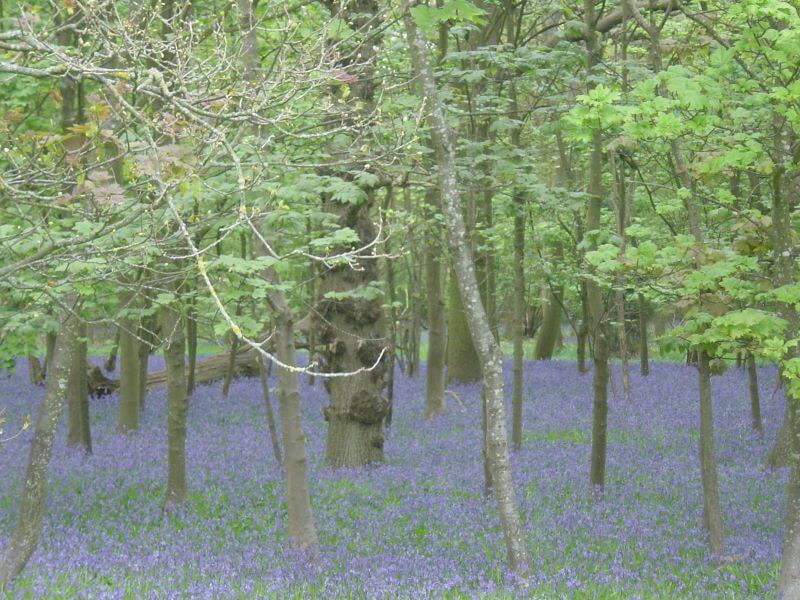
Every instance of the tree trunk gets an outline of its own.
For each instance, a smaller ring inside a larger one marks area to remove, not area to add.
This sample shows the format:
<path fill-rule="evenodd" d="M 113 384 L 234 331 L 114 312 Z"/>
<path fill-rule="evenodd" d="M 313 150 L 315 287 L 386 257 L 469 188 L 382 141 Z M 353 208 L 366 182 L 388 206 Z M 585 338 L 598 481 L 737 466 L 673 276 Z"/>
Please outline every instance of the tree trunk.
<path fill-rule="evenodd" d="M 309 267 L 309 273 L 308 290 L 310 306 L 316 306 L 319 300 L 317 292 L 317 280 L 318 272 L 315 264 L 313 262 Z M 317 344 L 315 327 L 310 327 L 307 336 L 307 346 L 308 364 L 311 365 L 315 360 Z M 309 386 L 315 385 L 315 376 L 313 371 L 308 373 L 307 378 L 307 382 Z M 264 367 L 260 359 L 260 369 Z"/>
<path fill-rule="evenodd" d="M 120 331 L 117 327 L 111 347 L 108 353 L 104 360 L 103 365 L 104 369 L 109 372 L 114 371 L 116 364 L 118 355 L 120 336 Z"/>
<path fill-rule="evenodd" d="M 120 320 L 120 345 L 119 350 L 120 364 L 119 406 L 117 422 L 117 431 L 122 433 L 130 431 L 138 430 L 139 424 L 140 394 L 140 367 L 139 342 L 134 333 L 137 329 L 133 320 L 127 317 Z"/>
<path fill-rule="evenodd" d="M 228 363 L 223 380 L 222 390 L 221 390 L 223 398 L 227 398 L 229 393 L 230 385 L 235 373 L 236 361 L 236 355 L 239 345 L 239 338 L 232 333 L 231 334 L 231 341 L 230 350 L 228 354 Z"/>
<path fill-rule="evenodd" d="M 75 318 L 68 321 L 62 328 L 63 341 L 68 358 L 69 366 L 69 374 L 67 388 L 68 422 L 67 445 L 80 445 L 86 454 L 91 454 L 92 450 L 91 437 L 89 426 L 89 419 L 87 363 L 87 330 L 86 323 Z"/>
<path fill-rule="evenodd" d="M 387 368 L 382 329 L 383 317 L 382 299 L 354 298 L 339 300 L 327 297 L 329 292 L 339 293 L 365 286 L 380 287 L 381 279 L 377 261 L 372 256 L 357 257 L 355 268 L 343 264 L 325 270 L 321 276 L 317 309 L 319 342 L 325 349 L 325 367 L 329 373 L 355 372 L 362 368 L 377 368 L 346 377 L 328 378 L 326 382 L 331 404 L 324 410 L 328 425 L 326 460 L 332 467 L 354 467 L 383 461 L 383 423 L 388 411 L 388 402 L 383 393 Z M 377 55 L 383 31 L 380 7 L 377 0 L 359 0 L 352 2 L 330 2 L 331 16 L 347 22 L 355 33 L 348 38 L 348 51 L 339 66 L 355 78 L 347 87 L 350 92 L 345 101 L 340 95 L 337 105 L 343 100 L 348 107 L 338 106 L 332 120 L 346 113 L 343 125 L 355 135 L 370 122 L 378 97 L 378 87 L 383 79 L 377 75 Z M 355 244 L 331 249 L 332 254 L 368 247 L 375 239 L 376 233 L 372 214 L 376 204 L 376 190 L 366 186 L 360 201 L 337 200 L 329 195 L 324 198 L 323 209 L 338 226 L 348 227 L 356 233 L 358 240 Z M 352 161 L 351 147 L 341 143 L 338 158 L 343 162 Z M 346 167 L 341 170 L 342 177 L 351 177 Z"/>
<path fill-rule="evenodd" d="M 647 304 L 643 294 L 638 294 L 639 314 L 638 318 L 639 340 L 640 372 L 642 376 L 649 376 L 649 361 L 648 330 Z"/>
<path fill-rule="evenodd" d="M 301 428 L 300 415 L 300 397 L 297 384 L 297 373 L 290 369 L 295 366 L 296 355 L 292 322 L 289 315 L 283 314 L 278 316 L 276 323 L 277 349 L 277 358 L 290 368 L 279 368 L 278 373 L 279 383 L 278 394 L 283 443 L 286 455 L 284 465 L 288 519 L 288 534 L 294 545 L 300 548 L 315 548 L 318 543 L 310 501 L 306 471 L 305 436 Z"/>
<path fill-rule="evenodd" d="M 749 385 L 751 425 L 761 436 L 762 432 L 762 425 L 760 405 L 760 398 L 758 384 L 758 375 L 754 356 L 752 352 L 748 352 L 746 357 Z"/>
<path fill-rule="evenodd" d="M 384 422 L 386 427 L 391 426 L 393 411 L 394 389 L 394 376 L 396 360 L 397 334 L 396 287 L 394 265 L 394 259 L 391 255 L 391 246 L 389 238 L 384 245 L 387 256 L 385 260 L 385 271 L 386 275 L 385 286 L 388 306 L 384 313 L 385 321 L 384 334 L 388 342 L 388 348 L 386 386 L 386 398 L 388 402 L 388 410 Z M 393 188 L 389 186 L 386 192 L 386 199 L 383 213 L 387 214 L 392 210 L 393 194 Z"/>
<path fill-rule="evenodd" d="M 375 260 L 359 260 L 359 271 L 345 266 L 327 271 L 321 278 L 320 301 L 316 313 L 319 317 L 319 338 L 325 349 L 326 371 L 332 373 L 350 373 L 376 365 L 384 349 L 381 325 L 383 313 L 381 299 L 353 299 L 344 301 L 325 298 L 328 291 L 337 291 L 379 280 Z M 325 386 L 329 393 L 330 404 L 323 410 L 328 426 L 326 449 L 326 462 L 333 467 L 355 467 L 383 461 L 383 424 L 389 408 L 388 400 L 382 394 L 386 369 L 385 353 L 376 368 L 345 377 L 326 378 Z M 374 237 L 369 208 L 369 203 L 343 206 L 345 222 L 357 222 L 362 245 L 370 242 Z"/>
<path fill-rule="evenodd" d="M 264 359 L 259 354 L 258 365 L 259 377 L 263 400 L 264 400 L 267 418 L 268 429 L 274 457 L 279 465 L 283 466 L 283 461 L 278 437 L 276 424 L 270 398 L 269 385 L 264 364 Z"/>
<path fill-rule="evenodd" d="M 51 353 L 43 400 L 39 406 L 34 426 L 34 430 L 20 503 L 20 508 L 15 527 L 6 545 L 0 564 L 0 591 L 4 590 L 21 572 L 35 549 L 40 535 L 52 448 L 70 370 L 68 353 L 61 336 L 55 336 Z M 61 328 L 73 326 L 70 322 L 74 317 L 65 309 L 58 318 Z"/>
<path fill-rule="evenodd" d="M 514 449 L 520 449 L 522 444 L 523 374 L 525 315 L 526 306 L 525 299 L 524 261 L 525 257 L 525 205 L 524 198 L 521 193 L 517 193 L 514 197 L 513 245 L 514 249 L 514 322 L 512 335 L 513 339 L 512 427 L 512 445 Z"/>
<path fill-rule="evenodd" d="M 197 359 L 198 337 L 197 317 L 194 298 L 190 297 L 187 304 L 186 327 L 187 346 L 188 354 L 187 379 L 187 396 L 192 396 L 196 388 L 196 381 Z"/>
<path fill-rule="evenodd" d="M 154 351 L 157 344 L 156 333 L 158 326 L 156 315 L 149 315 L 143 319 L 138 330 L 138 336 L 139 340 L 137 345 L 139 360 L 139 379 L 138 396 L 139 410 L 142 411 L 145 405 L 148 375 L 149 357 L 151 352 Z"/>
<path fill-rule="evenodd" d="M 590 470 L 590 495 L 595 498 L 602 497 L 604 487 L 607 439 L 607 398 L 609 371 L 608 364 L 609 352 L 602 293 L 598 284 L 589 279 L 586 283 L 590 329 L 593 341 L 593 404 Z M 589 196 L 586 221 L 587 234 L 599 229 L 602 203 L 602 134 L 599 128 L 593 132 L 592 149 L 589 161 L 589 181 L 587 191 Z M 596 13 L 593 0 L 584 0 L 584 20 L 587 30 L 585 36 L 587 52 L 587 77 L 594 77 L 594 67 L 601 61 L 601 47 L 596 28 Z M 592 249 L 596 248 L 596 243 L 592 243 Z"/>
<path fill-rule="evenodd" d="M 185 452 L 186 424 L 188 408 L 187 389 L 185 373 L 185 342 L 184 325 L 179 306 L 166 305 L 161 308 L 162 332 L 164 339 L 164 354 L 167 376 L 167 426 L 168 470 L 167 483 L 164 500 L 165 506 L 169 506 L 182 503 L 185 499 L 186 491 Z"/>
<path fill-rule="evenodd" d="M 27 357 L 28 365 L 28 369 L 29 383 L 33 385 L 42 385 L 44 382 L 44 371 L 38 356 L 30 355 Z"/>
<path fill-rule="evenodd" d="M 47 371 L 52 361 L 52 356 L 54 351 L 57 334 L 52 332 L 47 332 L 45 338 L 45 345 L 46 345 L 44 361 L 44 375 L 46 376 Z"/>
<path fill-rule="evenodd" d="M 580 296 L 582 316 L 576 335 L 577 351 L 577 366 L 579 373 L 584 373 L 588 370 L 586 364 L 586 355 L 587 341 L 589 334 L 589 323 L 590 319 L 588 305 L 588 294 L 586 281 L 582 280 L 580 283 Z"/>
<path fill-rule="evenodd" d="M 703 490 L 703 520 L 707 531 L 711 555 L 715 557 L 721 557 L 724 551 L 721 510 L 720 505 L 716 461 L 714 453 L 714 440 L 711 389 L 711 384 L 708 354 L 702 350 L 697 350 L 698 361 L 700 412 L 699 450 L 701 474 Z"/>
<path fill-rule="evenodd" d="M 454 271 L 450 278 L 449 289 L 449 297 L 447 323 L 447 381 L 463 383 L 478 381 L 481 377 L 480 364 L 476 350 L 471 339 L 458 282 Z"/>
<path fill-rule="evenodd" d="M 534 351 L 534 360 L 548 360 L 552 358 L 559 332 L 561 327 L 562 309 L 560 299 L 562 293 L 561 289 L 554 291 L 548 286 L 546 295 L 547 303 L 543 311 L 542 324 L 540 328 Z"/>
<path fill-rule="evenodd" d="M 409 49 L 427 109 L 433 143 L 436 150 L 439 184 L 449 243 L 454 261 L 455 278 L 464 303 L 470 335 L 479 354 L 487 412 L 487 445 L 494 489 L 511 569 L 522 579 L 527 579 L 529 571 L 528 557 L 521 520 L 518 512 L 511 474 L 503 392 L 502 356 L 499 345 L 491 329 L 479 292 L 472 255 L 460 203 L 454 148 L 451 131 L 441 106 L 433 73 L 427 55 L 427 45 L 405 5 L 404 17 Z"/>
<path fill-rule="evenodd" d="M 426 233 L 425 256 L 428 326 L 428 348 L 426 378 L 426 399 L 424 413 L 424 418 L 430 418 L 444 413 L 446 409 L 444 377 L 445 359 L 447 340 L 443 291 L 443 261 L 440 231 L 434 218 L 430 218 L 429 227 Z M 432 190 L 426 197 L 432 213 L 438 213 L 441 209 L 438 199 L 438 190 Z"/>

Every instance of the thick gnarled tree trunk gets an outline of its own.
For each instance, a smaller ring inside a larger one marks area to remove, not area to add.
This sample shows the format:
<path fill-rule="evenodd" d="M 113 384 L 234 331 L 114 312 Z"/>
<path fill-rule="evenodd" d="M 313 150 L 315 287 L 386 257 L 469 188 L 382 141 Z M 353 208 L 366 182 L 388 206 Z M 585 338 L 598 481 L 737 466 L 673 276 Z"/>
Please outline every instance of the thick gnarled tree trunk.
<path fill-rule="evenodd" d="M 352 376 L 329 378 L 324 382 L 331 402 L 323 411 L 329 426 L 326 447 L 326 462 L 333 467 L 348 467 L 365 465 L 383 461 L 384 423 L 390 406 L 384 395 L 386 364 L 382 298 L 367 298 L 362 296 L 332 297 L 328 294 L 347 294 L 366 286 L 381 288 L 381 277 L 376 258 L 362 256 L 357 258 L 355 267 L 340 265 L 324 269 L 320 275 L 319 301 L 314 312 L 319 342 L 324 348 L 324 365 L 329 373 L 358 373 Z M 341 112 L 343 121 L 355 135 L 366 131 L 370 112 L 375 105 L 377 88 L 380 80 L 376 75 L 376 59 L 381 37 L 378 0 L 337 0 L 327 4 L 333 17 L 343 19 L 357 33 L 353 35 L 347 53 L 341 56 L 340 64 L 353 78 L 346 101 L 350 110 Z M 353 246 L 334 248 L 334 254 L 366 247 L 374 241 L 376 233 L 373 213 L 376 206 L 375 188 L 362 188 L 362 197 L 353 203 L 328 197 L 324 199 L 323 208 L 340 227 L 346 227 L 355 232 L 358 240 Z M 332 149 L 344 161 L 353 160 L 350 145 Z M 350 177 L 349 172 L 341 172 L 340 177 Z M 356 164 L 353 168 L 370 168 Z"/>

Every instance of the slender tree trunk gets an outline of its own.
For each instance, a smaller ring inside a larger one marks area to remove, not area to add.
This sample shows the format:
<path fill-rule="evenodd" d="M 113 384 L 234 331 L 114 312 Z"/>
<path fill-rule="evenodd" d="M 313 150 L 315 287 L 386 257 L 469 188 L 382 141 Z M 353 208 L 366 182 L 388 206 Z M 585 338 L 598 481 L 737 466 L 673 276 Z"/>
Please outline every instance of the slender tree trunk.
<path fill-rule="evenodd" d="M 746 359 L 749 384 L 750 406 L 750 413 L 752 426 L 760 435 L 762 432 L 762 425 L 760 405 L 760 399 L 758 383 L 758 375 L 754 356 L 752 352 L 747 352 Z"/>
<path fill-rule="evenodd" d="M 20 503 L 20 508 L 15 527 L 4 549 L 0 569 L 0 591 L 4 590 L 21 572 L 35 549 L 40 537 L 48 477 L 49 466 L 54 438 L 69 377 L 69 357 L 62 336 L 55 336 L 50 360 L 43 399 L 38 409 Z M 73 326 L 70 322 L 74 317 L 66 310 L 59 315 L 58 320 L 61 328 Z"/>
<path fill-rule="evenodd" d="M 724 551 L 722 523 L 718 486 L 717 469 L 714 451 L 714 441 L 710 374 L 709 367 L 709 359 L 706 351 L 698 350 L 699 391 L 700 401 L 700 430 L 699 451 L 704 501 L 703 517 L 708 536 L 711 554 L 715 557 L 721 557 Z"/>
<path fill-rule="evenodd" d="M 120 331 L 118 327 L 115 332 L 113 341 L 108 353 L 104 360 L 103 365 L 104 369 L 109 372 L 114 371 L 116 365 L 120 340 Z"/>
<path fill-rule="evenodd" d="M 426 374 L 426 399 L 424 413 L 425 419 L 444 413 L 446 409 L 444 377 L 445 355 L 447 340 L 446 336 L 445 309 L 443 294 L 443 258 L 441 248 L 441 232 L 435 224 L 435 219 L 431 218 L 429 222 L 429 228 L 426 233 L 425 257 L 428 323 L 428 350 Z M 425 197 L 434 214 L 441 210 L 438 198 L 438 190 L 433 190 Z"/>
<path fill-rule="evenodd" d="M 317 270 L 316 265 L 312 262 L 309 267 L 309 275 L 308 290 L 310 306 L 316 306 L 319 300 L 317 292 Z M 317 334 L 316 327 L 310 327 L 307 336 L 307 351 L 309 364 L 313 363 L 315 359 L 317 348 Z M 307 378 L 307 382 L 309 386 L 315 385 L 315 376 L 313 371 L 308 373 Z"/>
<path fill-rule="evenodd" d="M 239 346 L 239 338 L 231 333 L 231 340 L 228 363 L 223 380 L 222 391 L 222 397 L 227 399 L 231 382 L 234 376 L 236 361 L 236 356 Z"/>
<path fill-rule="evenodd" d="M 134 334 L 136 327 L 132 319 L 126 317 L 120 320 L 120 346 L 119 350 L 120 364 L 119 407 L 117 421 L 117 431 L 122 433 L 137 430 L 139 426 L 140 388 L 145 383 L 140 381 L 140 370 L 139 342 Z"/>
<path fill-rule="evenodd" d="M 488 319 L 495 338 L 499 340 L 499 336 L 496 301 L 496 262 L 494 244 L 492 239 L 493 215 L 493 196 L 491 190 L 487 190 L 483 195 L 482 212 L 482 226 L 486 233 L 482 235 L 481 245 L 485 248 L 482 254 L 483 272 L 482 298 L 486 307 Z"/>
<path fill-rule="evenodd" d="M 286 456 L 284 464 L 288 517 L 288 533 L 295 546 L 302 548 L 315 548 L 318 543 L 310 501 L 306 472 L 305 435 L 302 430 L 300 420 L 300 397 L 297 384 L 297 373 L 290 369 L 295 366 L 296 355 L 293 331 L 293 324 L 288 314 L 280 314 L 276 320 L 277 352 L 278 359 L 290 368 L 278 368 L 279 387 L 278 393 L 283 444 Z"/>
<path fill-rule="evenodd" d="M 281 452 L 275 419 L 271 403 L 269 385 L 264 364 L 264 358 L 259 354 L 258 363 L 259 379 L 266 411 L 268 428 L 273 454 L 276 461 L 279 465 L 283 465 L 283 460 Z"/>
<path fill-rule="evenodd" d="M 608 343 L 602 293 L 597 283 L 591 280 L 586 282 L 589 320 L 593 343 L 593 400 L 592 433 L 590 464 L 590 485 L 591 495 L 595 498 L 602 497 L 604 487 L 607 439 L 607 400 L 609 371 L 608 362 L 609 356 Z M 586 222 L 587 234 L 599 229 L 602 203 L 602 138 L 600 128 L 593 131 L 592 149 L 589 161 L 589 182 L 587 191 L 589 195 Z M 601 46 L 596 30 L 596 13 L 593 0 L 584 0 L 584 21 L 586 25 L 587 75 L 593 76 L 594 68 L 601 60 Z"/>
<path fill-rule="evenodd" d="M 523 372 L 524 350 L 525 308 L 525 287 L 524 270 L 525 248 L 525 222 L 524 197 L 519 193 L 514 196 L 515 203 L 513 243 L 514 249 L 514 316 L 513 343 L 512 424 L 512 445 L 514 449 L 520 449 L 522 444 Z"/>
<path fill-rule="evenodd" d="M 185 499 L 186 493 L 185 449 L 186 427 L 188 408 L 187 389 L 185 373 L 185 330 L 180 306 L 166 305 L 161 308 L 161 328 L 164 339 L 164 355 L 167 377 L 167 426 L 168 470 L 167 483 L 164 500 L 165 506 L 169 506 L 182 503 Z"/>
<path fill-rule="evenodd" d="M 561 327 L 562 310 L 560 299 L 562 293 L 561 289 L 553 290 L 548 286 L 545 296 L 547 304 L 544 306 L 542 322 L 537 339 L 534 351 L 534 360 L 548 360 L 552 358 L 556 343 Z"/>
<path fill-rule="evenodd" d="M 493 334 L 481 300 L 464 219 L 461 210 L 452 133 L 440 104 L 437 87 L 427 54 L 427 45 L 405 5 L 404 18 L 410 54 L 421 88 L 421 94 L 426 104 L 432 139 L 436 152 L 440 190 L 450 248 L 453 255 L 455 275 L 468 319 L 470 335 L 479 354 L 487 409 L 487 444 L 492 475 L 492 482 L 499 511 L 510 566 L 521 578 L 526 579 L 529 572 L 528 555 L 511 475 L 503 391 L 502 357 L 499 345 Z"/>
<path fill-rule="evenodd" d="M 139 410 L 143 412 L 145 405 L 148 376 L 149 358 L 151 352 L 155 350 L 158 325 L 156 315 L 151 315 L 143 319 L 138 330 L 138 338 L 137 343 L 139 362 L 139 377 L 138 398 Z"/>
<path fill-rule="evenodd" d="M 68 445 L 80 445 L 87 454 L 92 453 L 91 435 L 89 430 L 87 365 L 88 365 L 86 331 L 86 323 L 75 318 L 68 321 L 62 329 L 70 368 L 67 387 L 68 423 L 67 441 Z"/>
<path fill-rule="evenodd" d="M 190 296 L 187 304 L 186 327 L 187 348 L 188 352 L 187 381 L 187 397 L 193 395 L 196 387 L 196 371 L 197 361 L 198 335 L 197 318 L 194 297 Z"/>
<path fill-rule="evenodd" d="M 648 328 L 647 303 L 642 293 L 638 294 L 639 314 L 638 318 L 639 340 L 640 372 L 642 376 L 649 376 L 649 353 Z"/>
<path fill-rule="evenodd" d="M 391 256 L 391 247 L 390 240 L 386 239 L 386 254 L 385 265 L 386 281 L 385 281 L 388 306 L 384 313 L 386 323 L 384 335 L 388 340 L 388 349 L 386 387 L 386 398 L 388 402 L 388 411 L 384 421 L 386 428 L 391 425 L 393 413 L 394 387 L 394 376 L 396 360 L 397 336 L 396 285 L 395 281 L 394 260 Z M 387 187 L 384 213 L 388 213 L 392 208 L 394 192 L 392 186 Z"/>
<path fill-rule="evenodd" d="M 586 364 L 586 354 L 587 342 L 589 335 L 589 323 L 590 321 L 588 303 L 588 293 L 586 281 L 582 280 L 580 284 L 581 320 L 576 334 L 577 350 L 577 366 L 579 373 L 584 373 L 588 370 Z"/>

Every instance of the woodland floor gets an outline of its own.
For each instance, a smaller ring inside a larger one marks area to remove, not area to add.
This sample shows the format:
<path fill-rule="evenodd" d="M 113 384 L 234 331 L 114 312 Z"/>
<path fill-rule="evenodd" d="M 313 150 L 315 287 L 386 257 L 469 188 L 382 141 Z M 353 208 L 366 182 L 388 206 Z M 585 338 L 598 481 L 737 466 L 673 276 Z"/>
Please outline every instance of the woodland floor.
<path fill-rule="evenodd" d="M 114 433 L 116 397 L 91 401 L 95 455 L 87 458 L 66 448 L 63 421 L 52 459 L 52 479 L 41 542 L 15 592 L 18 597 L 168 598 L 278 597 L 389 598 L 405 597 L 658 598 L 762 598 L 774 596 L 785 498 L 785 473 L 765 472 L 761 464 L 779 426 L 784 400 L 774 389 L 774 368 L 760 369 L 766 435 L 761 441 L 749 427 L 746 374 L 734 370 L 714 379 L 714 405 L 722 505 L 728 553 L 737 559 L 722 567 L 709 563 L 700 524 L 701 496 L 697 456 L 697 395 L 695 370 L 675 364 L 653 364 L 650 378 L 632 377 L 633 401 L 611 400 L 606 497 L 594 507 L 587 500 L 592 375 L 579 375 L 571 361 L 525 364 L 525 444 L 512 460 L 532 561 L 533 580 L 526 592 L 515 588 L 504 568 L 504 552 L 494 501 L 483 496 L 478 385 L 453 387 L 467 409 L 466 413 L 449 397 L 449 414 L 433 423 L 422 423 L 424 379 L 396 378 L 395 417 L 386 445 L 386 466 L 334 473 L 323 466 L 325 428 L 321 408 L 327 401 L 321 384 L 301 387 L 313 505 L 322 546 L 314 562 L 297 555 L 287 547 L 281 473 L 270 452 L 258 380 L 236 380 L 226 401 L 220 398 L 219 384 L 200 388 L 191 400 L 187 446 L 189 496 L 185 508 L 163 515 L 161 509 L 165 471 L 164 390 L 149 394 L 140 433 L 125 437 Z M 0 448 L 0 548 L 11 528 L 31 431 Z M 0 400 L 12 419 L 36 408 L 43 391 L 29 385 L 23 362 L 0 388 Z"/>

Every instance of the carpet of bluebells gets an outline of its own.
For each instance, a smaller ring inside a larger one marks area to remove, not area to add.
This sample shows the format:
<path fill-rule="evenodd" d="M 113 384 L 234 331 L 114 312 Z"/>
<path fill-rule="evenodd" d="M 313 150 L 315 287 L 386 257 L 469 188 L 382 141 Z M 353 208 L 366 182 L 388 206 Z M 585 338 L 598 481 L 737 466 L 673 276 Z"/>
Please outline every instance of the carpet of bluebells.
<path fill-rule="evenodd" d="M 695 369 L 675 364 L 654 364 L 649 378 L 632 377 L 632 401 L 611 400 L 606 495 L 603 503 L 589 504 L 587 494 L 592 374 L 578 375 L 573 362 L 526 363 L 525 374 L 525 445 L 513 458 L 513 469 L 532 562 L 533 579 L 525 590 L 516 587 L 504 564 L 504 550 L 494 501 L 483 496 L 478 385 L 452 387 L 464 407 L 450 397 L 448 415 L 432 423 L 423 423 L 424 378 L 396 377 L 394 422 L 386 440 L 387 464 L 374 468 L 333 472 L 323 465 L 325 426 L 321 410 L 327 399 L 321 383 L 301 388 L 312 497 L 321 546 L 314 560 L 298 555 L 287 545 L 281 472 L 271 454 L 258 380 L 237 380 L 224 400 L 218 384 L 201 387 L 191 399 L 187 445 L 189 493 L 185 508 L 162 513 L 166 450 L 164 390 L 149 393 L 140 432 L 125 437 L 114 433 L 116 397 L 91 400 L 94 456 L 86 457 L 64 446 L 65 424 L 61 422 L 52 462 L 52 475 L 41 542 L 15 592 L 18 597 L 169 598 L 282 597 L 385 598 L 762 598 L 774 596 L 787 474 L 766 472 L 761 463 L 778 430 L 784 399 L 775 389 L 775 368 L 760 368 L 765 435 L 761 440 L 749 426 L 746 374 L 732 369 L 713 381 L 717 451 L 727 552 L 734 559 L 722 566 L 709 560 L 701 527 L 701 494 L 697 454 L 697 390 Z M 0 448 L 0 548 L 11 529 L 30 439 L 30 432 Z M 28 384 L 23 363 L 1 386 L 0 399 L 12 420 L 33 411 L 43 391 Z M 510 364 L 506 364 L 507 384 L 510 397 Z"/>

